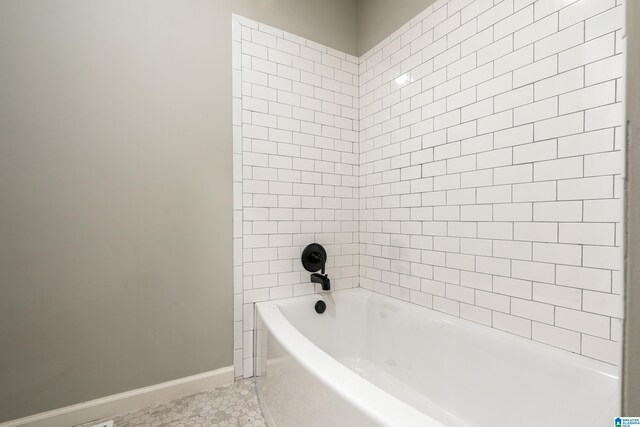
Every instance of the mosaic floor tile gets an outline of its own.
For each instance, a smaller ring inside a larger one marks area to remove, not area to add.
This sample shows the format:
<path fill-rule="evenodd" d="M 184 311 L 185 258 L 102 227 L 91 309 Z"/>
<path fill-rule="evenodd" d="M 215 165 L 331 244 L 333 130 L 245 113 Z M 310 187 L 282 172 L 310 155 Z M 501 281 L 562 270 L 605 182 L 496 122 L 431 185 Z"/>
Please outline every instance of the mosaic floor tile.
<path fill-rule="evenodd" d="M 90 427 L 102 421 L 114 420 L 114 427 L 127 427 L 131 426 L 142 427 L 257 427 L 266 427 L 257 399 L 252 378 L 208 391 L 204 391 L 190 396 L 154 405 L 127 413 L 84 424 L 77 427 Z"/>

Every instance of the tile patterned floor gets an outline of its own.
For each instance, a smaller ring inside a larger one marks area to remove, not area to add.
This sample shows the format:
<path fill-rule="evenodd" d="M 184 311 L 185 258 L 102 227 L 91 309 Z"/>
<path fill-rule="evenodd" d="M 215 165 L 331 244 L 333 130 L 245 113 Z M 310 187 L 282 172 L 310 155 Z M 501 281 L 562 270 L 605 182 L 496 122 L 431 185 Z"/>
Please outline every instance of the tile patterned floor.
<path fill-rule="evenodd" d="M 115 427 L 165 427 L 262 427 L 266 426 L 259 407 L 252 378 L 232 384 L 171 401 L 154 405 L 132 412 L 91 422 L 77 427 L 90 427 L 102 421 L 113 419 Z"/>

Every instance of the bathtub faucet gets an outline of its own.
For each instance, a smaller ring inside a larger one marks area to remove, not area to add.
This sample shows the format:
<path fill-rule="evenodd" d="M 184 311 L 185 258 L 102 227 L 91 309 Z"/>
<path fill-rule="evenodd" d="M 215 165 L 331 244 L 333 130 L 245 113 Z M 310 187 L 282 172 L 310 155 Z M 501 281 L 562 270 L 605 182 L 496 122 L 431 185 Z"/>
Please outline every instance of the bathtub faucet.
<path fill-rule="evenodd" d="M 303 265 L 306 270 L 312 273 L 311 276 L 311 282 L 321 284 L 323 290 L 330 290 L 330 280 L 327 274 L 325 274 L 325 267 L 327 259 L 327 255 L 323 246 L 317 243 L 311 243 L 303 251 L 301 259 Z M 322 272 L 317 273 L 318 269 Z"/>
<path fill-rule="evenodd" d="M 326 291 L 330 290 L 330 280 L 327 274 L 314 273 L 312 274 L 311 275 L 311 282 L 321 284 L 322 290 Z"/>
<path fill-rule="evenodd" d="M 321 268 L 321 274 L 325 275 L 325 270 L 326 254 L 323 258 L 322 254 L 318 251 L 313 251 L 315 252 L 312 252 L 308 255 L 310 260 L 316 264 L 320 264 Z"/>

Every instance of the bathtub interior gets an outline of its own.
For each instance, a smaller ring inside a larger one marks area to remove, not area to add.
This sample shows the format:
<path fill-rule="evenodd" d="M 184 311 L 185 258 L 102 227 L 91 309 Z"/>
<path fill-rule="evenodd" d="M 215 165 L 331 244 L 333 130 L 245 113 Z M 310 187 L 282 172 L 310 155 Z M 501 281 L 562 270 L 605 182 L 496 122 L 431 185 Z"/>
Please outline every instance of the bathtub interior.
<path fill-rule="evenodd" d="M 279 301 L 277 306 L 286 319 L 301 333 L 321 350 L 368 381 L 415 408 L 450 426 L 495 426 L 497 418 L 508 420 L 527 418 L 520 425 L 558 425 L 558 420 L 569 419 L 576 425 L 608 425 L 619 409 L 619 377 L 617 368 L 601 362 L 593 361 L 547 346 L 450 316 L 360 289 L 353 289 L 321 295 L 328 307 L 324 314 L 319 315 L 312 309 L 319 296 L 309 296 Z"/>

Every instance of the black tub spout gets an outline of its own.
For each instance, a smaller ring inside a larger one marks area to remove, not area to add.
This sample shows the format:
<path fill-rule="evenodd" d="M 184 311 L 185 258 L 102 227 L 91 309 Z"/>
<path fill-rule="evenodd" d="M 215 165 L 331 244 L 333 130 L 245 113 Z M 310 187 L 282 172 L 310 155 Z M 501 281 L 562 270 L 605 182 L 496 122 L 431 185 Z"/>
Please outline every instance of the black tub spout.
<path fill-rule="evenodd" d="M 326 291 L 330 290 L 330 280 L 327 274 L 314 273 L 312 274 L 311 275 L 311 282 L 321 284 L 322 290 Z"/>

